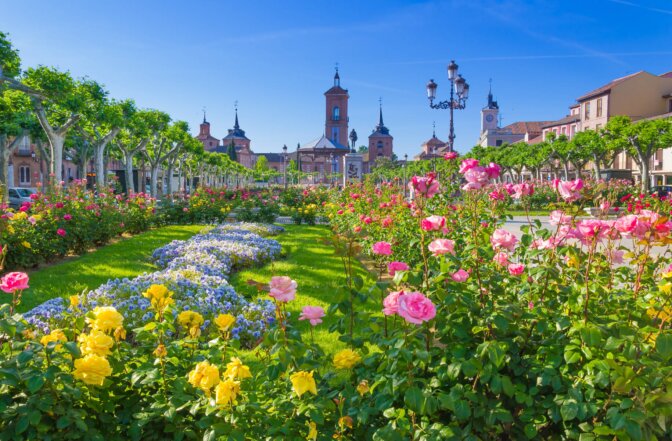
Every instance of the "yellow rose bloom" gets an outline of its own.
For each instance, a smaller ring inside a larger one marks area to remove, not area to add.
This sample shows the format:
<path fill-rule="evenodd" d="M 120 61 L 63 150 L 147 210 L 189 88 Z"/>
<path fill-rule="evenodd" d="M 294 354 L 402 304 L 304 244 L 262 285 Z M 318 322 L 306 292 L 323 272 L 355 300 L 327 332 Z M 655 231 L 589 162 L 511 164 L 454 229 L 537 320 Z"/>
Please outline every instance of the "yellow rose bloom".
<path fill-rule="evenodd" d="M 350 349 L 345 349 L 334 355 L 333 362 L 337 369 L 350 369 L 357 364 L 361 362 L 361 357 L 354 351 Z"/>
<path fill-rule="evenodd" d="M 362 396 L 367 393 L 370 389 L 367 380 L 362 380 L 358 385 L 356 389 L 358 393 Z"/>
<path fill-rule="evenodd" d="M 228 406 L 234 404 L 236 401 L 237 396 L 240 392 L 240 386 L 238 382 L 236 382 L 229 378 L 221 382 L 216 386 L 215 393 L 216 405 Z"/>
<path fill-rule="evenodd" d="M 193 386 L 202 390 L 209 396 L 211 388 L 218 384 L 220 380 L 218 368 L 207 361 L 197 363 L 194 369 L 188 374 L 188 381 Z"/>
<path fill-rule="evenodd" d="M 215 318 L 214 322 L 217 326 L 221 332 L 228 332 L 235 323 L 236 320 L 235 317 L 230 314 L 220 314 Z"/>
<path fill-rule="evenodd" d="M 177 320 L 179 324 L 183 327 L 187 329 L 191 328 L 195 326 L 200 327 L 204 322 L 203 316 L 197 312 L 193 311 L 183 311 L 178 315 Z"/>
<path fill-rule="evenodd" d="M 22 246 L 28 249 L 31 249 L 31 244 L 29 242 L 25 241 L 23 241 L 22 244 Z"/>
<path fill-rule="evenodd" d="M 75 360 L 74 364 L 75 368 L 73 372 L 74 377 L 81 380 L 85 383 L 91 385 L 97 385 L 102 386 L 105 378 L 112 374 L 112 370 L 108 361 L 103 357 L 94 354 L 90 354 L 82 358 Z"/>
<path fill-rule="evenodd" d="M 243 379 L 252 377 L 248 366 L 244 365 L 241 360 L 237 357 L 231 357 L 231 361 L 226 365 L 227 369 L 224 373 L 224 378 L 237 379 Z"/>
<path fill-rule="evenodd" d="M 67 338 L 63 332 L 63 331 L 59 329 L 55 329 L 49 334 L 43 336 L 40 340 L 41 344 L 46 347 L 50 342 L 67 342 Z M 56 347 L 60 347 L 60 343 L 56 346 Z"/>
<path fill-rule="evenodd" d="M 109 355 L 114 344 L 114 339 L 98 329 L 94 329 L 88 334 L 82 334 L 79 336 L 80 348 L 83 354 L 94 354 L 100 356 L 105 356 Z"/>
<path fill-rule="evenodd" d="M 73 295 L 69 297 L 70 305 L 72 308 L 76 308 L 79 306 L 80 302 L 79 296 L 77 295 Z"/>
<path fill-rule="evenodd" d="M 316 383 L 313 377 L 313 371 L 309 372 L 304 371 L 300 371 L 295 373 L 290 376 L 290 380 L 292 384 L 294 392 L 296 393 L 298 397 L 307 392 L 317 395 Z"/>
<path fill-rule="evenodd" d="M 20 211 L 16 213 L 15 214 L 11 219 L 13 221 L 15 221 L 27 219 L 28 216 L 26 212 Z"/>
<path fill-rule="evenodd" d="M 318 435 L 316 423 L 312 421 L 311 421 L 307 423 L 309 427 L 308 435 L 306 436 L 306 440 L 312 441 L 316 441 L 317 439 L 317 435 Z"/>
<path fill-rule="evenodd" d="M 151 304 L 153 308 L 159 311 L 163 311 L 165 308 L 174 303 L 172 297 L 172 292 L 169 291 L 168 288 L 163 285 L 153 284 L 143 293 L 144 297 L 149 299 Z"/>
<path fill-rule="evenodd" d="M 118 341 L 123 340 L 126 338 L 126 331 L 123 327 L 120 327 L 116 328 L 113 334 L 116 342 L 120 342 Z"/>
<path fill-rule="evenodd" d="M 167 349 L 165 345 L 161 344 L 159 344 L 155 350 L 154 349 L 153 353 L 156 357 L 163 358 L 167 356 Z"/>
<path fill-rule="evenodd" d="M 94 329 L 97 329 L 106 332 L 111 331 L 119 327 L 123 326 L 123 316 L 113 307 L 105 306 L 107 307 L 96 307 L 93 312 L 95 319 L 87 319 Z"/>

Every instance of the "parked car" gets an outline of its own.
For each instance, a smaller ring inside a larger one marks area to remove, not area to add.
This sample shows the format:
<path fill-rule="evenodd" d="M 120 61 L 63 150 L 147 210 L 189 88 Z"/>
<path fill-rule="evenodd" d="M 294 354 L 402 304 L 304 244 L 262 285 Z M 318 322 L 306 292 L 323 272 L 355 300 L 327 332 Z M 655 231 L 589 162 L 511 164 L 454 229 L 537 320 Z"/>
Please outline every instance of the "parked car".
<path fill-rule="evenodd" d="M 672 185 L 661 185 L 659 186 L 655 186 L 651 188 L 651 194 L 656 196 L 660 198 L 663 197 L 669 197 L 669 196 L 672 192 Z"/>
<path fill-rule="evenodd" d="M 30 196 L 38 191 L 34 188 L 11 187 L 8 189 L 9 203 L 9 207 L 17 209 L 25 202 L 30 202 L 31 200 Z"/>

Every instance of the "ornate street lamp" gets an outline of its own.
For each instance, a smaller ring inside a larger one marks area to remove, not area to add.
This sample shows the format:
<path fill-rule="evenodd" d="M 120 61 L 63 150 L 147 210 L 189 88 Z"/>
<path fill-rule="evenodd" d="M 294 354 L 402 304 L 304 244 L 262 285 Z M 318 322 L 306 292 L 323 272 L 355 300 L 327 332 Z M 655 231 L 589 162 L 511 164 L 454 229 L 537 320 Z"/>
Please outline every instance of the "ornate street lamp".
<path fill-rule="evenodd" d="M 450 82 L 450 99 L 434 104 L 436 97 L 436 91 L 438 86 L 433 79 L 428 82 L 426 86 L 428 98 L 430 102 L 430 107 L 434 109 L 450 109 L 450 128 L 448 144 L 449 151 L 453 152 L 455 135 L 454 130 L 454 110 L 460 110 L 465 108 L 469 93 L 469 85 L 463 77 L 458 72 L 458 66 L 453 59 L 447 67 L 448 74 L 448 78 Z"/>
<path fill-rule="evenodd" d="M 288 148 L 285 144 L 282 149 L 283 151 L 283 171 L 284 175 L 283 179 L 284 183 L 284 188 L 286 192 L 287 188 L 287 152 Z"/>
<path fill-rule="evenodd" d="M 406 170 L 408 158 L 408 154 L 404 154 L 403 174 L 404 179 L 403 184 L 404 197 L 406 197 L 407 177 L 407 172 Z"/>

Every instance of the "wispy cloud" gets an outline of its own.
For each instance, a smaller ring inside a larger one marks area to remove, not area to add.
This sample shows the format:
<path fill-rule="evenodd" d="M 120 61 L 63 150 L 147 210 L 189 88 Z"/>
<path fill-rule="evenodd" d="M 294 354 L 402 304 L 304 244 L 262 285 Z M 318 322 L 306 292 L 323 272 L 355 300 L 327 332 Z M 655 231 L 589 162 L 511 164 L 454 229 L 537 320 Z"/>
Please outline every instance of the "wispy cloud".
<path fill-rule="evenodd" d="M 672 10 L 663 9 L 639 4 L 624 0 L 608 0 L 608 1 L 619 4 L 638 8 L 667 15 L 672 15 Z"/>

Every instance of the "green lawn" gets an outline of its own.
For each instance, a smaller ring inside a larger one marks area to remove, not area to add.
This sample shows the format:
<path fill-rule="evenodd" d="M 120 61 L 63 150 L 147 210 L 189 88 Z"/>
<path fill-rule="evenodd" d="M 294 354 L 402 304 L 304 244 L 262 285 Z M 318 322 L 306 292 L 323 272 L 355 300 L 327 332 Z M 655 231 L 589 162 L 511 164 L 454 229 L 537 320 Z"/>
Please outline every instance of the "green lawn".
<path fill-rule="evenodd" d="M 322 243 L 323 239 L 330 238 L 331 232 L 327 226 L 310 226 L 284 225 L 286 232 L 274 237 L 282 246 L 286 257 L 268 264 L 260 268 L 250 268 L 234 274 L 230 281 L 236 291 L 249 297 L 257 296 L 256 288 L 249 286 L 246 282 L 251 279 L 261 282 L 268 282 L 272 276 L 287 275 L 296 281 L 298 286 L 296 299 L 287 305 L 291 315 L 290 321 L 297 323 L 303 334 L 309 339 L 309 321 L 296 321 L 304 305 L 321 306 L 326 310 L 333 302 L 333 296 L 339 286 L 343 284 L 344 278 L 343 266 L 340 257 L 334 255 L 334 249 L 331 245 Z M 314 337 L 329 354 L 346 346 L 337 340 L 337 334 L 328 333 L 328 327 L 335 320 L 326 315 L 323 322 L 314 328 Z M 367 285 L 376 280 L 356 261 L 355 266 L 358 274 L 365 278 Z"/>
<path fill-rule="evenodd" d="M 133 277 L 145 272 L 154 271 L 155 267 L 149 262 L 149 258 L 155 249 L 173 240 L 184 240 L 204 229 L 203 225 L 189 225 L 187 226 L 170 226 L 154 229 L 103 247 L 97 250 L 79 257 L 60 263 L 30 272 L 30 287 L 23 295 L 22 303 L 18 310 L 23 312 L 51 298 L 70 295 L 86 290 L 94 289 L 114 278 Z"/>

